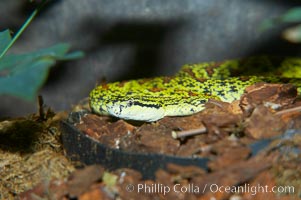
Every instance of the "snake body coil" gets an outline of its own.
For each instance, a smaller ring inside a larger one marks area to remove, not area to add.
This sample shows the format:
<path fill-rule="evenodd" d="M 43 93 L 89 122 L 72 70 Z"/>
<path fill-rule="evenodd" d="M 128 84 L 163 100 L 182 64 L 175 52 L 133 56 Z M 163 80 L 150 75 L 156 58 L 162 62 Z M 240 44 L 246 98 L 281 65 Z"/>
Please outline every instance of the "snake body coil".
<path fill-rule="evenodd" d="M 213 62 L 190 65 L 185 65 L 174 77 L 158 77 L 147 79 L 142 79 L 110 83 L 101 85 L 92 90 L 90 94 L 90 106 L 93 112 L 100 114 L 109 115 L 129 120 L 151 121 L 155 121 L 167 116 L 182 116 L 196 113 L 204 109 L 204 104 L 211 98 L 229 102 L 240 98 L 246 87 L 258 82 L 265 82 L 278 83 L 287 82 L 295 84 L 299 87 L 300 83 L 298 78 L 301 77 L 301 59 L 294 58 L 276 59 L 271 59 L 267 57 L 255 57 L 253 58 L 238 60 L 230 60 L 222 62 Z"/>

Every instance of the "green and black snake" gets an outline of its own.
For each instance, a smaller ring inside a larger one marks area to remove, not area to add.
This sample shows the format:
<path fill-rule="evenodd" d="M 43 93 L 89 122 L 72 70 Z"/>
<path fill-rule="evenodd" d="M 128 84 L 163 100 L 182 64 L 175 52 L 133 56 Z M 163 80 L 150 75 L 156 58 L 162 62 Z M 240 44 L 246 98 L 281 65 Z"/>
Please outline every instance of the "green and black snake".
<path fill-rule="evenodd" d="M 180 71 L 173 77 L 158 77 L 146 79 L 141 79 L 103 84 L 98 86 L 91 91 L 89 101 L 92 111 L 98 114 L 109 115 L 128 120 L 153 121 L 159 120 L 165 116 L 182 116 L 194 114 L 204 109 L 204 104 L 211 98 L 227 102 L 231 102 L 240 98 L 246 87 L 258 82 L 279 83 L 291 83 L 297 85 L 299 92 L 301 87 L 300 81 L 301 73 L 301 58 L 271 58 L 263 56 L 261 57 L 253 57 L 246 59 L 227 60 L 222 62 L 211 62 L 188 65 L 184 65 Z"/>

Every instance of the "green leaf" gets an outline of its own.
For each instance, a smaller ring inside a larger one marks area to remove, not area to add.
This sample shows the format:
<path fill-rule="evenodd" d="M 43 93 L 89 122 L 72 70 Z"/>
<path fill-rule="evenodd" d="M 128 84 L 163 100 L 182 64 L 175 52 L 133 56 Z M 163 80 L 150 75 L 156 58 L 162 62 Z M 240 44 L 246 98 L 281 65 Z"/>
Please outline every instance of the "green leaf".
<path fill-rule="evenodd" d="M 59 44 L 48 48 L 42 49 L 38 51 L 30 53 L 17 55 L 12 54 L 10 55 L 5 55 L 0 61 L 0 94 L 7 94 L 16 96 L 22 98 L 26 100 L 34 100 L 37 92 L 45 81 L 48 75 L 50 67 L 54 65 L 58 60 L 67 60 L 79 58 L 83 56 L 83 53 L 78 51 L 70 53 L 71 54 L 67 53 L 70 47 L 68 44 Z"/>
<path fill-rule="evenodd" d="M 11 37 L 10 32 L 7 28 L 7 30 L 0 32 L 0 54 L 1 56 L 2 52 L 4 52 L 6 48 L 9 44 L 11 40 Z"/>
<path fill-rule="evenodd" d="M 267 30 L 273 27 L 274 25 L 275 27 L 275 20 L 273 19 L 267 19 L 263 21 L 259 26 L 259 31 L 260 31 L 262 32 Z"/>
<path fill-rule="evenodd" d="M 301 7 L 296 7 L 289 10 L 284 14 L 278 17 L 270 19 L 267 19 L 262 22 L 259 28 L 259 30 L 264 31 L 273 27 L 278 24 L 283 23 L 290 23 L 301 22 Z"/>
<path fill-rule="evenodd" d="M 66 61 L 68 60 L 72 60 L 76 59 L 81 58 L 84 56 L 84 53 L 80 51 L 74 51 L 76 52 L 72 52 L 68 54 L 64 55 L 63 59 L 59 59 L 62 60 Z"/>
<path fill-rule="evenodd" d="M 284 15 L 280 16 L 279 20 L 282 22 L 300 22 L 301 20 L 301 7 L 297 7 L 293 8 L 287 11 Z"/>
<path fill-rule="evenodd" d="M 79 58 L 83 56 L 83 52 L 75 52 L 68 54 L 70 47 L 68 44 L 61 44 L 55 45 L 51 47 L 34 52 L 25 54 L 17 55 L 12 54 L 7 56 L 7 53 L 10 48 L 15 42 L 23 32 L 37 14 L 40 9 L 47 3 L 47 0 L 44 0 L 33 12 L 14 36 L 12 39 L 9 30 L 7 30 L 0 32 L 0 94 L 7 94 L 17 96 L 27 100 L 33 100 L 36 95 L 38 90 L 42 85 L 45 81 L 48 75 L 50 67 L 54 65 L 57 60 L 67 60 Z"/>
<path fill-rule="evenodd" d="M 49 68 L 49 66 L 53 65 L 55 61 L 53 60 L 49 60 L 47 61 L 38 61 L 34 63 L 29 67 L 25 70 L 21 70 L 13 76 L 9 76 L 0 78 L 0 94 L 7 94 L 19 97 L 26 100 L 33 101 L 37 91 L 45 81 L 48 74 Z"/>

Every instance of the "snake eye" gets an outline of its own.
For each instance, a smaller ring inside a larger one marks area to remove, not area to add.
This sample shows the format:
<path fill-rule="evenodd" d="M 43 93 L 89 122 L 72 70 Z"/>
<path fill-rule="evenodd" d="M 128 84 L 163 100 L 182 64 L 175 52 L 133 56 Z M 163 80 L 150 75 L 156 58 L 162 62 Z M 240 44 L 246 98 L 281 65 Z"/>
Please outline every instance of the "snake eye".
<path fill-rule="evenodd" d="M 202 104 L 205 104 L 206 102 L 206 100 L 200 100 L 201 105 Z"/>
<path fill-rule="evenodd" d="M 127 106 L 131 106 L 135 103 L 131 100 L 129 100 L 127 104 Z"/>

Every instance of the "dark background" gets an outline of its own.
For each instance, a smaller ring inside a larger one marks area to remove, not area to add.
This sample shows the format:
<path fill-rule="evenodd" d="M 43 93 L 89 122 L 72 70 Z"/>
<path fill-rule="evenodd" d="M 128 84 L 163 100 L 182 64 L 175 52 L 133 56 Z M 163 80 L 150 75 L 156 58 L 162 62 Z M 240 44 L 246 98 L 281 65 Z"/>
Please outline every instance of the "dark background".
<path fill-rule="evenodd" d="M 278 26 L 263 32 L 258 28 L 265 19 L 275 17 L 284 13 L 287 9 L 297 5 L 298 1 L 280 0 L 144 0 L 53 0 L 37 17 L 13 47 L 11 52 L 25 52 L 42 48 L 61 42 L 69 42 L 74 50 L 82 50 L 87 54 L 83 59 L 57 65 L 51 69 L 50 76 L 40 92 L 43 96 L 46 104 L 50 106 L 56 111 L 68 109 L 82 99 L 88 96 L 90 90 L 105 77 L 107 81 L 114 81 L 133 78 L 175 74 L 183 64 L 234 58 L 253 55 L 271 54 L 278 55 L 300 55 L 300 45 L 291 44 L 281 39 L 281 31 L 283 27 Z M 19 29 L 35 6 L 27 1 L 13 0 L 0 0 L 0 31 L 9 28 L 15 31 Z M 18 116 L 36 112 L 36 102 L 26 102 L 16 98 L 2 95 L 0 106 L 0 117 L 7 116 Z"/>

